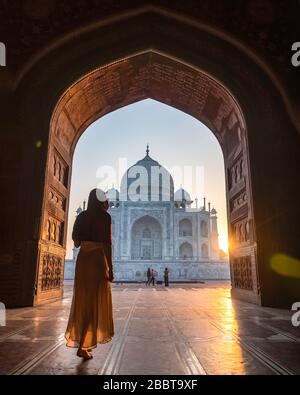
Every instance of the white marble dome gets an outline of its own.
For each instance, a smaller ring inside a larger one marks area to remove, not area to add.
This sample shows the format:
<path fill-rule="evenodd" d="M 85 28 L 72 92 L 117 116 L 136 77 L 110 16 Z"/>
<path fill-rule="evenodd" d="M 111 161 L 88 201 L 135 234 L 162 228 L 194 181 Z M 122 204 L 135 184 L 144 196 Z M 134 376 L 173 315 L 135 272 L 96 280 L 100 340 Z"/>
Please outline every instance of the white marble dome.
<path fill-rule="evenodd" d="M 160 163 L 149 156 L 149 150 L 147 147 L 146 155 L 144 158 L 138 161 L 126 171 L 122 178 L 120 192 L 121 190 L 120 200 L 139 201 L 143 201 L 147 202 L 152 201 L 174 201 L 174 183 L 171 175 L 166 168 L 159 164 Z"/>
<path fill-rule="evenodd" d="M 187 202 L 191 202 L 191 197 L 190 195 L 185 189 L 181 188 L 180 189 L 176 191 L 174 196 L 174 200 L 178 202 L 181 202 L 185 200 Z"/>

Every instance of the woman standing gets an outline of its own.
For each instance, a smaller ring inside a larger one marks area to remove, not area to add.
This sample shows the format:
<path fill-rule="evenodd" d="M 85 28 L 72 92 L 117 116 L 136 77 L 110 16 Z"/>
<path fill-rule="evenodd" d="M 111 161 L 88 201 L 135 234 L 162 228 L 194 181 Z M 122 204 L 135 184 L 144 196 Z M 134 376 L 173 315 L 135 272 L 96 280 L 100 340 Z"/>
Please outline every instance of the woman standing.
<path fill-rule="evenodd" d="M 147 270 L 147 279 L 146 286 L 150 285 L 151 277 L 151 271 L 149 267 Z"/>
<path fill-rule="evenodd" d="M 95 189 L 90 192 L 87 209 L 77 216 L 74 226 L 72 236 L 75 246 L 80 248 L 76 263 L 73 297 L 72 302 L 68 325 L 66 330 L 65 337 L 67 341 L 67 346 L 78 348 L 77 356 L 87 359 L 92 358 L 91 350 L 96 347 L 98 343 L 106 343 L 112 340 L 114 333 L 114 325 L 113 321 L 111 288 L 110 284 L 113 280 L 113 272 L 111 252 L 111 218 L 109 213 L 107 212 L 109 205 L 104 192 L 99 189 Z"/>
<path fill-rule="evenodd" d="M 169 285 L 169 272 L 168 268 L 165 268 L 164 273 L 164 278 L 165 286 L 168 287 Z"/>

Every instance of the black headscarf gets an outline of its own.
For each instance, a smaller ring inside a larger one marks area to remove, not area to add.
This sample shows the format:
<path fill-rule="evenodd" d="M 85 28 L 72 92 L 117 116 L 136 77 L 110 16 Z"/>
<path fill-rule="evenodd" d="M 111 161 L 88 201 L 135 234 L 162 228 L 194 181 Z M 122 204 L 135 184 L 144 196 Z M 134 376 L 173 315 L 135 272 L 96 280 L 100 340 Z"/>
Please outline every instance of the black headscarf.
<path fill-rule="evenodd" d="M 105 195 L 103 191 L 95 188 L 91 191 L 89 195 L 87 208 L 87 212 L 92 215 L 102 215 L 104 210 L 106 213 L 106 210 L 107 200 L 101 201 L 103 200 L 99 200 L 105 196 Z"/>
<path fill-rule="evenodd" d="M 89 194 L 87 210 L 80 213 L 77 217 L 73 228 L 72 237 L 75 242 L 88 241 L 94 241 L 107 243 L 111 243 L 111 219 L 110 215 L 107 211 L 108 205 L 108 201 L 102 199 L 106 197 L 105 196 L 104 192 L 98 189 L 93 189 Z"/>

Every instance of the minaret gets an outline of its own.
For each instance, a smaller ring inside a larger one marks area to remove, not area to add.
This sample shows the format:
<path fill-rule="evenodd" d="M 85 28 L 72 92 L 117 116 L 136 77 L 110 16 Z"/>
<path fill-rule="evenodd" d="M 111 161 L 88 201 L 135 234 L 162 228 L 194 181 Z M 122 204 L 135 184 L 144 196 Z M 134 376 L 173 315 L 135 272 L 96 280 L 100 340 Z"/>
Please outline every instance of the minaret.
<path fill-rule="evenodd" d="M 211 247 L 212 255 L 213 259 L 218 259 L 220 258 L 219 253 L 218 231 L 217 220 L 217 212 L 214 208 L 210 211 L 211 217 L 210 215 L 211 221 L 211 233 L 210 237 L 211 241 Z"/>
<path fill-rule="evenodd" d="M 76 215 L 77 213 L 76 218 L 83 210 L 80 205 L 76 211 Z"/>

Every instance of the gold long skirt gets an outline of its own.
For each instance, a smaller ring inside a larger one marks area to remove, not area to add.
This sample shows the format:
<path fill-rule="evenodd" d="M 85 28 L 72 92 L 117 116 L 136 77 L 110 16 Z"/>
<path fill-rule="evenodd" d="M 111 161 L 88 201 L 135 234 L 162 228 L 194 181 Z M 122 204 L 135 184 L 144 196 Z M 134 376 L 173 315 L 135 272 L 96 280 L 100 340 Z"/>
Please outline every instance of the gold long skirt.
<path fill-rule="evenodd" d="M 112 308 L 112 299 L 110 282 L 108 280 L 108 275 L 109 271 L 108 260 L 104 243 L 86 241 L 81 243 L 81 247 L 77 258 L 76 265 L 73 296 L 70 314 L 65 336 L 68 347 L 80 347 L 85 350 L 97 347 L 98 343 L 106 343 L 112 340 L 114 333 L 114 328 Z"/>

